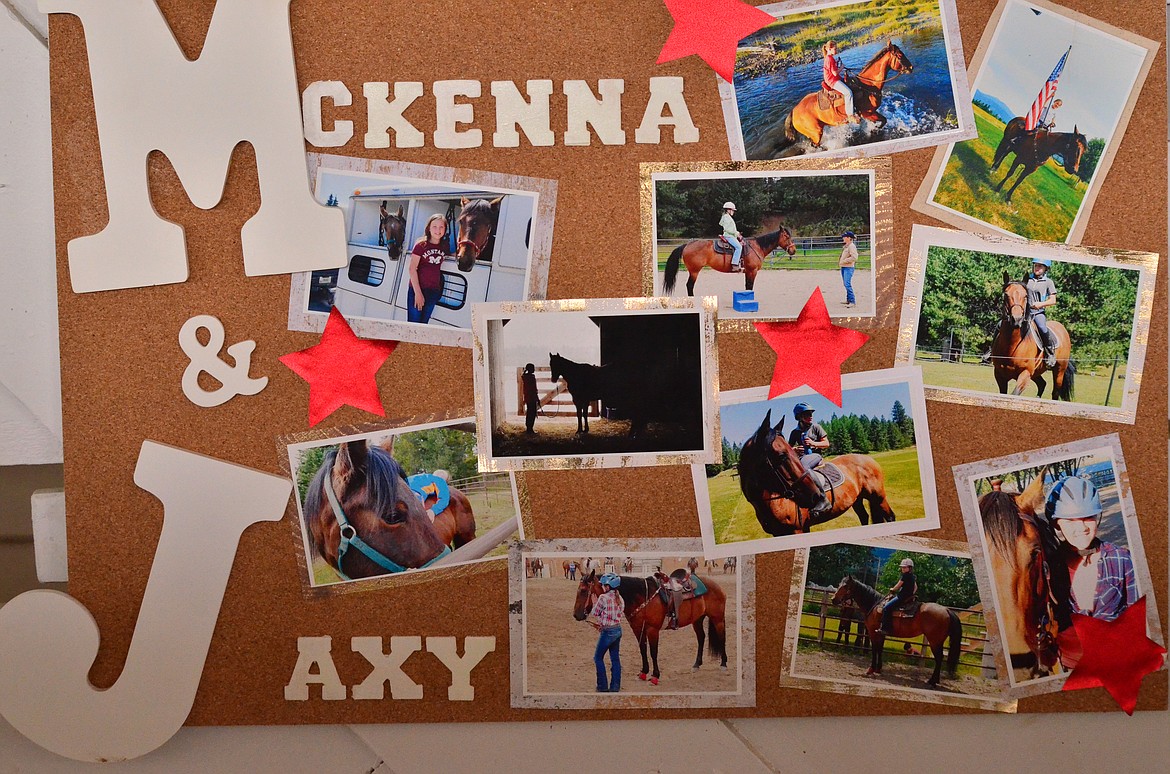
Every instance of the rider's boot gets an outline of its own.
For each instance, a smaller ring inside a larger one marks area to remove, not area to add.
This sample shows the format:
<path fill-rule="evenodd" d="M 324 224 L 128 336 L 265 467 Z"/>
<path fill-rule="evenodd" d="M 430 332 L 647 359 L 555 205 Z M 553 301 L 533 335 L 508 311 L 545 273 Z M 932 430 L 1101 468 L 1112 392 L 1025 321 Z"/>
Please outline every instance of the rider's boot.
<path fill-rule="evenodd" d="M 1046 366 L 1051 369 L 1056 367 L 1056 340 L 1054 334 L 1049 330 L 1045 336 L 1045 345 L 1044 349 Z"/>

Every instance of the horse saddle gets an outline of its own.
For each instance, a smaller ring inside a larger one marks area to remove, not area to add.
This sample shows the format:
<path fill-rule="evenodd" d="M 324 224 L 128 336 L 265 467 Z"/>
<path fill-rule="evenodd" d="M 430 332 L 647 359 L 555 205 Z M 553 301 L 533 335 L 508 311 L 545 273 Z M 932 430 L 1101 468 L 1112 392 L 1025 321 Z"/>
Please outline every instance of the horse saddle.
<path fill-rule="evenodd" d="M 734 248 L 730 242 L 724 237 L 720 236 L 712 241 L 712 249 L 719 254 L 731 254 L 734 252 Z"/>
<path fill-rule="evenodd" d="M 818 108 L 822 110 L 829 110 L 834 109 L 835 105 L 842 102 L 844 98 L 842 94 L 832 89 L 825 84 L 822 84 L 822 88 L 818 94 Z"/>
<path fill-rule="evenodd" d="M 682 600 L 692 599 L 706 594 L 708 590 L 699 577 L 692 574 L 688 576 L 684 570 L 676 570 L 669 577 L 661 573 L 655 573 L 660 582 L 659 594 L 664 603 L 670 604 L 669 593 L 673 591 L 682 590 Z"/>
<path fill-rule="evenodd" d="M 916 595 L 915 595 L 896 606 L 894 612 L 895 617 L 913 618 L 917 615 L 921 606 L 921 603 Z"/>
<path fill-rule="evenodd" d="M 443 512 L 450 503 L 450 490 L 446 479 L 441 476 L 433 474 L 417 474 L 407 478 L 408 485 L 427 509 L 428 515 L 433 522 L 434 518 Z M 433 498 L 434 502 L 430 506 L 426 505 Z"/>
<path fill-rule="evenodd" d="M 1030 326 L 1030 334 L 1033 342 L 1043 351 L 1046 347 L 1046 343 L 1042 334 L 1038 326 L 1033 321 Z M 1054 345 L 1054 349 L 1059 348 L 1062 342 L 1058 333 L 1050 327 L 1049 329 L 1053 339 Z"/>

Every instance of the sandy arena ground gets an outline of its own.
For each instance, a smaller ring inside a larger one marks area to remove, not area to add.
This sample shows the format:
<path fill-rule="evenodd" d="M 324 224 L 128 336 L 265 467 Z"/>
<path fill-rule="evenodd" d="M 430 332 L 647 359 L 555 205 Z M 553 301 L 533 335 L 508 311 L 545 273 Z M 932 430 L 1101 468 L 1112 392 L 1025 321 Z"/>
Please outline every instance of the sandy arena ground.
<path fill-rule="evenodd" d="M 526 584 L 526 640 L 527 694 L 564 693 L 594 693 L 596 678 L 592 657 L 598 638 L 596 630 L 586 622 L 574 620 L 572 613 L 578 584 L 555 574 L 552 578 L 527 579 Z M 659 647 L 660 685 L 637 679 L 640 663 L 637 640 L 624 618 L 620 650 L 623 671 L 621 693 L 733 692 L 737 690 L 737 667 L 739 655 L 737 637 L 738 618 L 736 606 L 737 576 L 700 573 L 701 577 L 718 585 L 728 595 L 728 613 L 726 618 L 728 670 L 719 669 L 719 657 L 710 655 L 704 646 L 703 667 L 692 673 L 697 641 L 692 627 L 661 632 Z"/>
<path fill-rule="evenodd" d="M 932 689 L 927 683 L 933 672 L 933 656 L 928 657 L 920 667 L 884 661 L 881 675 L 877 677 L 866 677 L 865 673 L 870 663 L 870 655 L 859 651 L 849 654 L 841 654 L 811 649 L 802 649 L 798 651 L 793 672 L 794 676 L 870 682 L 905 688 Z M 940 686 L 934 690 L 944 693 L 961 694 L 979 696 L 994 696 L 1000 693 L 998 685 L 994 680 L 978 678 L 967 674 L 960 674 L 954 678 L 947 676 L 945 654 Z"/>
<path fill-rule="evenodd" d="M 852 310 L 844 307 L 845 293 L 839 272 L 820 270 L 762 270 L 757 276 L 754 288 L 761 309 L 755 313 L 740 313 L 732 310 L 732 292 L 744 289 L 744 277 L 740 274 L 731 274 L 705 269 L 699 274 L 695 287 L 695 296 L 717 295 L 719 299 L 718 312 L 719 319 L 759 319 L 778 318 L 795 319 L 816 287 L 821 287 L 830 316 L 870 316 L 874 314 L 873 274 L 872 270 L 856 271 L 852 281 L 857 304 Z M 686 295 L 686 275 L 682 272 L 673 294 L 677 297 Z"/>

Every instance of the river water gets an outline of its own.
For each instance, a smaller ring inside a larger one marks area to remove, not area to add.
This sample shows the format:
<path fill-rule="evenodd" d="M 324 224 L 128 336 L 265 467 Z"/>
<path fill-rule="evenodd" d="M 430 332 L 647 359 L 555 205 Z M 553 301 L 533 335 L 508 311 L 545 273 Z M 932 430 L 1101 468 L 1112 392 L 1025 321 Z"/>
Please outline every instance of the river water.
<path fill-rule="evenodd" d="M 872 123 L 864 120 L 856 126 L 827 127 L 822 142 L 825 147 L 834 149 L 958 128 L 944 37 L 941 27 L 930 26 L 899 37 L 895 41 L 913 64 L 913 72 L 896 78 L 885 87 L 879 110 L 889 121 L 879 133 Z M 747 159 L 773 159 L 788 145 L 783 128 L 785 116 L 804 95 L 819 90 L 822 77 L 822 59 L 751 79 L 737 74 L 734 83 Z M 883 39 L 841 51 L 841 59 L 855 73 L 887 43 Z M 810 143 L 802 137 L 799 143 L 807 150 Z"/>

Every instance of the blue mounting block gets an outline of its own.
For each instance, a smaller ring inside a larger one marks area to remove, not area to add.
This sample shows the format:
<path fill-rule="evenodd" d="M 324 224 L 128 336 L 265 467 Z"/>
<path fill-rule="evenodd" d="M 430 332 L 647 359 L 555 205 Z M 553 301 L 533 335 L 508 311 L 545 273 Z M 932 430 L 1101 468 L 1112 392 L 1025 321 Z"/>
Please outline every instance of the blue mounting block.
<path fill-rule="evenodd" d="M 754 291 L 733 291 L 733 309 L 738 312 L 757 312 L 759 309 L 759 304 L 754 295 Z"/>

